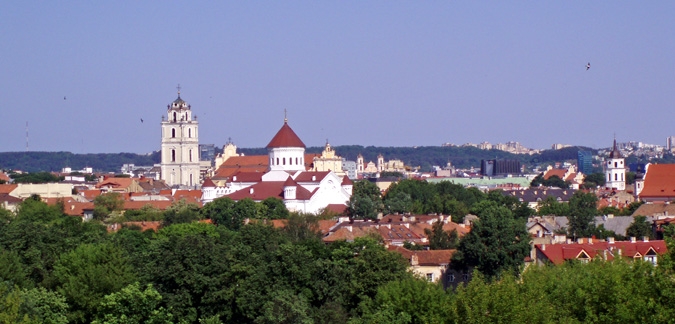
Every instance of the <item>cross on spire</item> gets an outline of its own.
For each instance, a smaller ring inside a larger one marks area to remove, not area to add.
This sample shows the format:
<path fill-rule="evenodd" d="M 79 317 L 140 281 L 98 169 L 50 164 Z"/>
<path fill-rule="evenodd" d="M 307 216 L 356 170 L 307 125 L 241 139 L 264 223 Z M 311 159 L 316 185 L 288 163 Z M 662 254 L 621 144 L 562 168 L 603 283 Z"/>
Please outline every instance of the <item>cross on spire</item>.
<path fill-rule="evenodd" d="M 180 97 L 180 93 L 181 87 L 179 83 L 176 88 L 177 90 L 178 97 Z"/>
<path fill-rule="evenodd" d="M 287 111 L 288 110 L 284 109 L 284 123 L 286 124 L 288 120 L 287 117 Z"/>

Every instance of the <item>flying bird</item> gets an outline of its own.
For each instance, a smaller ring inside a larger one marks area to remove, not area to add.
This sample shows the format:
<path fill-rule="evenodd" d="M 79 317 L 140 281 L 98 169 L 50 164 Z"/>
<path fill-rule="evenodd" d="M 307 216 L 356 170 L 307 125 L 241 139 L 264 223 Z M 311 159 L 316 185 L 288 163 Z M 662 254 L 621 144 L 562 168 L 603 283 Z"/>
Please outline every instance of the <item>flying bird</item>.
<path fill-rule="evenodd" d="M 63 100 L 66 100 L 66 96 L 64 96 Z"/>
<path fill-rule="evenodd" d="M 145 121 L 141 118 L 140 120 L 142 124 L 144 122 Z"/>
<path fill-rule="evenodd" d="M 587 63 L 586 68 L 586 70 L 589 70 L 591 66 L 590 63 L 591 62 Z"/>

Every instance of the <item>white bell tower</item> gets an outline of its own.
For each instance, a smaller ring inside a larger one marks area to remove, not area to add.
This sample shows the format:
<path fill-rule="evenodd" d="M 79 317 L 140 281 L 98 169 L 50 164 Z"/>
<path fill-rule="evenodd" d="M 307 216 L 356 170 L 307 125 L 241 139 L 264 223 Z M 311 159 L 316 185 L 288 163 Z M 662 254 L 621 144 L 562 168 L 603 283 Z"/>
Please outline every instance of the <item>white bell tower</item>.
<path fill-rule="evenodd" d="M 167 115 L 162 117 L 161 128 L 162 128 L 161 159 L 161 179 L 165 181 L 170 187 L 194 187 L 198 185 L 200 172 L 199 161 L 198 124 L 196 116 L 192 116 L 191 106 L 180 97 L 180 86 L 178 86 L 178 98 L 167 106 Z"/>
<path fill-rule="evenodd" d="M 615 189 L 621 191 L 625 190 L 625 165 L 623 156 L 618 148 L 616 143 L 616 139 L 614 139 L 613 149 L 610 153 L 609 157 L 606 164 L 606 187 Z"/>

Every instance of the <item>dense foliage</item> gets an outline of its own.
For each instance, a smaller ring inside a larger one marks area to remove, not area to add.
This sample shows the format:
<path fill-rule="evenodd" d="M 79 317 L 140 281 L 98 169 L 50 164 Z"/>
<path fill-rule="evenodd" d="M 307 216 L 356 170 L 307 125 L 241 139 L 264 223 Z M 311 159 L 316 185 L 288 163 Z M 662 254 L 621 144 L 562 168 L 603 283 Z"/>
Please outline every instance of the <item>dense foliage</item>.
<path fill-rule="evenodd" d="M 37 172 L 41 171 L 50 172 L 59 172 L 65 167 L 70 167 L 74 170 L 80 170 L 86 167 L 91 167 L 98 172 L 119 172 L 123 164 L 134 164 L 140 166 L 151 166 L 160 162 L 160 152 L 156 151 L 149 154 L 121 153 L 76 154 L 69 152 L 0 152 L 0 167 L 4 169 L 16 169 L 28 172 Z"/>

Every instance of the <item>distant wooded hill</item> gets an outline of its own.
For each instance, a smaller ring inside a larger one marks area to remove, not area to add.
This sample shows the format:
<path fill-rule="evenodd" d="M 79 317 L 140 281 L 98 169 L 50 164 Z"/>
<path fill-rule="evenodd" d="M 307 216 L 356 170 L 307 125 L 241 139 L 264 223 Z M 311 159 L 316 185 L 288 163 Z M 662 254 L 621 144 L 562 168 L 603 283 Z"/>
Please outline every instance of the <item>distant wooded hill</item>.
<path fill-rule="evenodd" d="M 596 150 L 582 147 L 570 147 L 558 150 L 547 150 L 535 155 L 519 155 L 497 150 L 483 150 L 472 147 L 444 147 L 432 146 L 410 147 L 384 147 L 348 145 L 334 147 L 337 154 L 349 160 L 355 161 L 358 154 L 362 154 L 366 163 L 370 161 L 376 162 L 378 154 L 382 154 L 386 160 L 398 159 L 403 161 L 406 165 L 420 166 L 423 171 L 430 171 L 432 165 L 445 166 L 449 160 L 456 168 L 468 168 L 472 167 L 480 168 L 480 160 L 485 159 L 513 159 L 529 166 L 544 164 L 576 159 L 578 150 L 588 150 L 596 154 Z M 0 169 L 17 169 L 30 172 L 45 171 L 60 171 L 65 167 L 69 167 L 76 171 L 91 166 L 96 172 L 119 172 L 122 164 L 131 164 L 147 166 L 160 163 L 160 152 L 154 152 L 150 154 L 118 153 L 76 154 L 68 152 L 0 152 Z M 264 148 L 241 148 L 237 150 L 246 155 L 265 155 L 268 151 Z M 324 147 L 308 147 L 306 153 L 320 153 Z"/>

